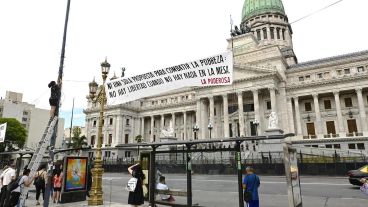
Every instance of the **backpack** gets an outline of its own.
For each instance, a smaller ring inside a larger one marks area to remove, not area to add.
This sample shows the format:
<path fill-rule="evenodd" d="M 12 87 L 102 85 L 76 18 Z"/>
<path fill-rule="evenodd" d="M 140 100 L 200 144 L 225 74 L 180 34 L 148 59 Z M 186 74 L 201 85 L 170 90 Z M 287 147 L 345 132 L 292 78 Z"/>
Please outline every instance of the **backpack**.
<path fill-rule="evenodd" d="M 8 192 L 12 192 L 14 190 L 19 187 L 20 184 L 19 183 L 22 177 L 18 177 L 17 179 L 11 181 L 7 186 L 7 190 Z"/>
<path fill-rule="evenodd" d="M 43 173 L 45 172 L 40 173 L 42 174 L 37 174 L 39 175 L 35 178 L 34 183 L 34 184 L 36 187 L 40 187 L 45 186 L 45 180 L 43 176 Z"/>

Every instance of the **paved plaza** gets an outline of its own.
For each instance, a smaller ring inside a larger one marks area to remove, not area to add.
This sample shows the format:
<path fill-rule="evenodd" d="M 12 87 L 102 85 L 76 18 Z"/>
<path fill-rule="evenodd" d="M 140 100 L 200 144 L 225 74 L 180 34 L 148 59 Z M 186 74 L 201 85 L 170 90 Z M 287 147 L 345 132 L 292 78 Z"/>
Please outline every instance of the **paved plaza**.
<path fill-rule="evenodd" d="M 347 178 L 343 177 L 323 177 L 307 176 L 301 178 L 301 183 L 303 199 L 303 207 L 360 207 L 367 206 L 368 198 L 359 189 L 349 184 Z M 197 175 L 193 174 L 193 203 L 198 203 L 201 205 L 211 207 L 234 207 L 238 206 L 237 179 L 235 175 L 228 176 L 224 175 Z M 281 176 L 260 176 L 261 180 L 261 186 L 259 190 L 261 207 L 288 207 L 285 177 Z M 128 193 L 123 187 L 130 177 L 128 174 L 118 173 L 105 173 L 103 178 L 104 202 L 104 206 L 119 207 L 127 207 Z M 186 175 L 182 175 L 166 174 L 166 179 L 169 187 L 177 189 L 186 189 Z M 34 202 L 34 193 L 31 193 L 27 206 L 33 206 Z M 186 203 L 186 197 L 175 197 L 177 202 Z M 87 202 L 74 203 L 73 206 L 86 206 Z M 49 205 L 52 206 L 69 206 L 72 204 L 64 204 L 62 205 Z M 149 206 L 146 202 L 145 206 Z"/>

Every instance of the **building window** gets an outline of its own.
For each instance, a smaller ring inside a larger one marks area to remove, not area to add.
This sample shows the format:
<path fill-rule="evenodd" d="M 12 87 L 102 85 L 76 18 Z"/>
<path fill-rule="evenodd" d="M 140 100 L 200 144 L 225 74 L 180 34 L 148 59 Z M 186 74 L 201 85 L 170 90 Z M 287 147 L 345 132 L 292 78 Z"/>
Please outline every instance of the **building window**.
<path fill-rule="evenodd" d="M 341 145 L 339 144 L 335 144 L 333 145 L 335 149 L 341 149 Z"/>
<path fill-rule="evenodd" d="M 323 74 L 322 73 L 318 73 L 317 76 L 320 80 L 321 79 L 323 78 Z"/>
<path fill-rule="evenodd" d="M 270 35 L 271 39 L 274 39 L 274 27 L 271 27 L 270 30 Z"/>
<path fill-rule="evenodd" d="M 353 106 L 352 101 L 352 99 L 350 98 L 344 98 L 345 103 L 345 107 L 352 107 Z"/>
<path fill-rule="evenodd" d="M 342 70 L 337 70 L 336 73 L 337 71 L 337 75 L 342 75 Z"/>
<path fill-rule="evenodd" d="M 344 74 L 350 74 L 350 69 L 344 69 Z"/>
<path fill-rule="evenodd" d="M 26 128 L 27 128 L 27 125 L 26 124 L 22 124 L 23 127 Z"/>
<path fill-rule="evenodd" d="M 110 118 L 110 120 L 109 124 L 112 125 L 113 123 L 113 118 Z"/>
<path fill-rule="evenodd" d="M 331 101 L 329 100 L 324 100 L 324 105 L 325 109 L 331 109 Z"/>
<path fill-rule="evenodd" d="M 329 78 L 330 76 L 330 72 L 325 72 L 323 76 L 326 78 Z"/>
<path fill-rule="evenodd" d="M 128 144 L 129 140 L 129 134 L 125 134 L 124 141 L 125 144 Z"/>
<path fill-rule="evenodd" d="M 305 80 L 310 80 L 310 75 L 306 75 L 305 78 Z"/>
<path fill-rule="evenodd" d="M 27 111 L 23 111 L 23 115 L 28 115 L 28 112 Z M 1 112 L 1 108 L 0 110 Z"/>
<path fill-rule="evenodd" d="M 358 68 L 357 66 L 357 72 L 364 72 L 364 67 L 363 66 L 359 66 Z"/>
<path fill-rule="evenodd" d="M 125 157 L 130 157 L 131 156 L 131 152 L 129 151 L 125 151 Z"/>
<path fill-rule="evenodd" d="M 110 146 L 112 143 L 112 134 L 109 134 L 108 143 Z"/>
<path fill-rule="evenodd" d="M 277 39 L 280 39 L 280 28 L 278 28 L 276 29 L 277 33 Z"/>
<path fill-rule="evenodd" d="M 111 156 L 111 152 L 109 151 L 105 151 L 105 157 L 109 157 L 108 158 Z"/>
<path fill-rule="evenodd" d="M 356 145 L 354 144 L 348 144 L 348 148 L 351 149 L 356 149 Z"/>
<path fill-rule="evenodd" d="M 328 148 L 332 148 L 332 145 L 330 144 L 326 144 L 325 147 Z"/>
<path fill-rule="evenodd" d="M 305 105 L 305 111 L 312 111 L 311 102 L 306 102 Z"/>
<path fill-rule="evenodd" d="M 364 143 L 357 143 L 357 149 L 361 150 L 365 150 L 365 146 Z"/>
<path fill-rule="evenodd" d="M 257 32 L 257 39 L 260 40 L 261 40 L 261 31 L 259 30 L 255 31 Z"/>
<path fill-rule="evenodd" d="M 126 125 L 129 125 L 129 121 L 131 120 L 127 119 L 126 120 Z"/>
<path fill-rule="evenodd" d="M 250 112 L 254 111 L 254 104 L 244 104 L 244 107 L 243 111 L 246 112 Z"/>
<path fill-rule="evenodd" d="M 299 79 L 299 81 L 304 81 L 304 77 L 302 76 L 300 76 Z"/>
<path fill-rule="evenodd" d="M 266 39 L 267 39 L 267 32 L 266 28 L 261 29 L 263 30 L 263 38 Z"/>
<path fill-rule="evenodd" d="M 285 29 L 282 29 L 282 37 L 284 41 L 285 39 Z"/>
<path fill-rule="evenodd" d="M 22 119 L 23 122 L 26 122 L 28 119 L 24 117 Z"/>
<path fill-rule="evenodd" d="M 271 110 L 271 101 L 266 101 L 266 108 L 267 110 Z"/>
<path fill-rule="evenodd" d="M 236 105 L 232 106 L 229 106 L 228 109 L 228 113 L 231 114 L 237 111 L 238 110 L 238 106 Z"/>
<path fill-rule="evenodd" d="M 216 108 L 214 108 L 214 115 L 215 117 L 217 113 L 216 112 Z"/>
<path fill-rule="evenodd" d="M 93 122 L 93 127 L 97 127 L 96 126 L 97 121 L 95 119 Z"/>
<path fill-rule="evenodd" d="M 90 145 L 93 146 L 95 145 L 95 140 L 96 136 L 94 134 L 93 136 L 92 134 L 91 139 Z"/>

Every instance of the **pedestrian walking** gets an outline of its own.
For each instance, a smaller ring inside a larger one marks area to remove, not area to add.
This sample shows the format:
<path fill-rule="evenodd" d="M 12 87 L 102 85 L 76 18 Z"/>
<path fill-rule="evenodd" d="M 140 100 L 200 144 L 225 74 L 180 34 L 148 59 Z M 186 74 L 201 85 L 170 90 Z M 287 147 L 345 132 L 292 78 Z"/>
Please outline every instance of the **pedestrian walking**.
<path fill-rule="evenodd" d="M 42 197 L 44 201 L 45 190 L 47 177 L 47 175 L 46 166 L 44 165 L 43 164 L 37 172 L 35 177 L 34 184 L 36 188 L 36 205 L 40 205 L 39 198 L 42 191 Z"/>
<path fill-rule="evenodd" d="M 128 172 L 135 178 L 137 179 L 137 181 L 135 189 L 133 192 L 129 192 L 128 203 L 129 204 L 135 207 L 139 206 L 143 204 L 144 204 L 143 186 L 143 180 L 145 179 L 145 175 L 143 173 L 142 168 L 139 163 L 134 165 L 133 165 L 128 168 Z"/>
<path fill-rule="evenodd" d="M 260 181 L 259 177 L 255 174 L 254 170 L 252 167 L 248 166 L 246 169 L 246 171 L 247 175 L 244 177 L 243 182 L 244 195 L 244 199 L 247 203 L 247 206 L 250 207 L 259 207 L 259 200 L 258 189 L 260 185 Z"/>
<path fill-rule="evenodd" d="M 5 206 L 8 207 L 13 207 L 18 205 L 20 196 L 21 195 L 24 188 L 30 186 L 34 179 L 29 177 L 30 171 L 30 169 L 24 169 L 22 176 L 19 180 L 18 185 L 18 187 L 11 192 L 9 204 Z"/>
<path fill-rule="evenodd" d="M 4 207 L 8 199 L 9 200 L 10 198 L 10 192 L 7 191 L 7 187 L 8 185 L 11 181 L 16 179 L 16 177 L 15 164 L 11 164 L 10 167 L 5 170 L 4 171 L 0 176 L 0 179 L 2 183 L 0 202 L 0 207 Z"/>

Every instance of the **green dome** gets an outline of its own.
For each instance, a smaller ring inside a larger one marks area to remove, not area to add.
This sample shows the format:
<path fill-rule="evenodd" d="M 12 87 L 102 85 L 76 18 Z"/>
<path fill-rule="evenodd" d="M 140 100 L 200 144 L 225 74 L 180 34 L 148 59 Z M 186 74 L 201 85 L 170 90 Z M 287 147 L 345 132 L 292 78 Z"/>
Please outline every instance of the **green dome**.
<path fill-rule="evenodd" d="M 245 0 L 244 3 L 242 11 L 242 21 L 244 21 L 253 16 L 271 12 L 274 13 L 279 13 L 285 15 L 283 4 L 281 0 Z"/>

